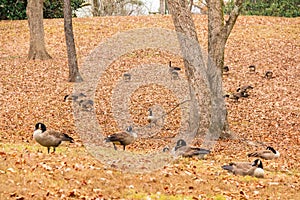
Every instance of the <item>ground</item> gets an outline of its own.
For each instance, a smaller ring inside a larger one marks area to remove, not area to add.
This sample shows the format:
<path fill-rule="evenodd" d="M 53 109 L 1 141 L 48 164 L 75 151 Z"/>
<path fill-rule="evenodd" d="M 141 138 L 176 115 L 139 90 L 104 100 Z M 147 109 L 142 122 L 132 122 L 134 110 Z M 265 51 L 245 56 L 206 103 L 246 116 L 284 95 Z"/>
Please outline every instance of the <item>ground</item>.
<path fill-rule="evenodd" d="M 53 59 L 44 61 L 28 61 L 27 56 L 29 48 L 29 34 L 27 21 L 0 21 L 0 78 L 0 114 L 0 175 L 0 199 L 166 199 L 300 199 L 299 162 L 300 134 L 300 106 L 299 102 L 300 88 L 300 37 L 300 18 L 248 17 L 240 16 L 228 41 L 225 54 L 225 63 L 231 69 L 223 78 L 224 93 L 233 92 L 240 86 L 249 84 L 254 87 L 248 98 L 242 98 L 238 102 L 226 99 L 231 130 L 237 137 L 233 140 L 218 140 L 211 152 L 204 160 L 180 158 L 157 170 L 147 173 L 130 173 L 113 168 L 90 154 L 83 145 L 80 135 L 76 131 L 73 115 L 72 105 L 63 101 L 64 96 L 72 92 L 73 84 L 67 82 L 68 71 L 63 23 L 62 19 L 44 20 L 46 47 Z M 173 29 L 171 16 L 158 16 L 138 17 L 111 17 L 74 19 L 74 30 L 79 66 L 82 66 L 89 53 L 108 38 L 117 33 L 136 28 L 155 27 Z M 95 105 L 98 120 L 106 135 L 110 134 L 118 130 L 111 111 L 110 98 L 115 81 L 130 68 L 141 63 L 157 62 L 167 66 L 169 60 L 173 60 L 175 65 L 182 66 L 182 60 L 169 52 L 147 49 L 126 54 L 111 64 L 96 92 Z M 235 176 L 222 170 L 221 166 L 232 161 L 252 161 L 245 154 L 258 149 L 264 149 L 268 144 L 281 152 L 281 158 L 271 161 L 263 161 L 266 173 L 265 178 L 261 179 Z M 44 122 L 48 127 L 66 133 L 75 139 L 75 144 L 63 143 L 55 153 L 47 154 L 46 149 L 37 144 L 32 138 L 34 124 L 39 121 Z M 147 107 L 153 104 L 146 92 L 156 89 L 149 87 L 133 95 L 130 112 L 135 123 L 146 125 Z M 206 50 L 207 44 L 207 16 L 195 16 L 195 21 L 201 46 Z M 128 151 L 154 151 L 161 146 L 142 140 L 128 146 Z M 162 135 L 172 136 L 180 126 L 177 119 L 181 113 L 176 113 L 166 121 L 168 127 Z M 273 79 L 267 79 L 263 76 L 268 69 L 273 71 Z M 248 65 L 256 65 L 256 73 L 249 73 Z M 202 139 L 200 135 L 192 144 L 200 146 Z M 171 106 L 175 101 L 171 94 L 167 99 Z M 167 91 L 156 94 L 160 100 Z M 139 97 L 146 95 L 145 99 Z"/>

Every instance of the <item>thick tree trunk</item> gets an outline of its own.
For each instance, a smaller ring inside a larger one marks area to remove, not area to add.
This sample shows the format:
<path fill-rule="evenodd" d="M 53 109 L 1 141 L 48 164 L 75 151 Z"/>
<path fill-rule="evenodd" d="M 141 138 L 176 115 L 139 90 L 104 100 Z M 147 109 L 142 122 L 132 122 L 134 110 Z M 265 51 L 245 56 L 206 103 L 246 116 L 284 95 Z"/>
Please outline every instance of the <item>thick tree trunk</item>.
<path fill-rule="evenodd" d="M 30 46 L 28 56 L 28 58 L 33 60 L 35 59 L 39 59 L 43 60 L 46 59 L 50 59 L 51 57 L 47 52 L 45 46 L 44 36 L 43 15 L 43 0 L 28 0 L 27 8 L 26 9 L 26 13 L 28 18 L 28 22 L 30 31 Z"/>
<path fill-rule="evenodd" d="M 75 44 L 74 39 L 74 37 L 72 25 L 72 14 L 71 9 L 70 0 L 64 0 L 64 27 L 66 40 L 67 52 L 68 56 L 69 76 L 69 81 L 72 82 L 79 82 L 83 81 L 81 76 L 79 72 L 77 60 Z"/>
<path fill-rule="evenodd" d="M 202 51 L 199 44 L 195 27 L 187 0 L 168 0 L 168 4 L 173 20 L 178 35 L 183 34 L 187 36 L 198 44 L 197 47 L 193 45 L 193 48 L 189 45 L 191 41 L 187 40 L 182 40 L 179 35 L 179 41 L 184 57 L 193 62 L 191 63 L 185 61 L 185 66 L 187 75 L 190 85 L 193 85 L 196 95 L 203 94 L 202 97 L 197 96 L 197 99 L 200 105 L 201 121 L 199 125 L 209 127 L 208 134 L 211 141 L 217 139 L 221 134 L 226 116 L 226 111 L 222 89 L 222 78 L 216 66 L 212 65 L 207 67 L 204 63 L 204 59 L 202 55 Z M 198 133 L 202 134 L 201 126 Z"/>
<path fill-rule="evenodd" d="M 236 0 L 234 8 L 225 22 L 224 17 L 224 11 L 223 13 L 224 1 L 222 0 L 207 0 L 208 10 L 208 52 L 209 56 L 208 63 L 210 65 L 212 64 L 217 66 L 218 69 L 222 72 L 224 64 L 224 57 L 225 47 L 227 40 L 236 21 L 240 11 L 242 4 L 243 0 Z M 228 120 L 226 115 L 226 121 L 225 121 L 221 138 L 227 138 L 234 136 L 230 132 Z"/>

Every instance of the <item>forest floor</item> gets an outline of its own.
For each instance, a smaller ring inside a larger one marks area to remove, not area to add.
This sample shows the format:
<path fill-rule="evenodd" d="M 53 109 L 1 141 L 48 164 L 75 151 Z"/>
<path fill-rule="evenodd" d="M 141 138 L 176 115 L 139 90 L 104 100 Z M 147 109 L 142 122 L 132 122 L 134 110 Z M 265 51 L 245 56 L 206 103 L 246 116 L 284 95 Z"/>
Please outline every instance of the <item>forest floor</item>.
<path fill-rule="evenodd" d="M 212 152 L 205 159 L 189 158 L 178 158 L 158 169 L 146 173 L 135 173 L 117 169 L 113 165 L 90 153 L 84 145 L 80 134 L 76 130 L 72 104 L 63 101 L 65 95 L 72 93 L 74 84 L 67 81 L 68 70 L 63 23 L 63 19 L 44 20 L 46 47 L 53 59 L 43 61 L 37 60 L 31 61 L 26 58 L 29 48 L 29 33 L 27 21 L 0 21 L 0 172 L 0 199 L 225 199 L 300 199 L 300 75 L 300 18 L 248 17 L 240 16 L 228 40 L 225 55 L 225 64 L 231 69 L 223 78 L 224 93 L 234 92 L 239 86 L 250 85 L 255 87 L 249 92 L 250 96 L 236 101 L 226 99 L 230 127 L 236 138 L 218 140 L 212 148 Z M 167 67 L 170 59 L 176 65 L 184 68 L 182 59 L 168 51 L 148 48 L 124 53 L 113 61 L 101 75 L 95 92 L 95 109 L 100 127 L 105 136 L 119 130 L 118 120 L 114 118 L 112 102 L 113 90 L 122 78 L 123 73 L 143 64 L 155 63 Z M 171 17 L 155 15 L 140 17 L 109 17 L 74 19 L 73 23 L 79 66 L 81 70 L 88 55 L 102 43 L 115 34 L 138 28 L 159 28 L 175 30 Z M 168 109 L 177 104 L 176 94 L 172 94 L 169 90 L 151 84 L 133 91 L 130 100 L 129 112 L 136 126 L 147 126 L 147 107 L 163 103 L 163 108 Z M 221 166 L 232 161 L 254 161 L 246 156 L 249 152 L 266 148 L 271 145 L 281 153 L 280 158 L 270 161 L 263 161 L 266 176 L 261 179 L 237 176 L 222 170 Z M 164 137 L 156 140 L 139 139 L 125 151 L 144 154 L 151 152 L 159 153 L 169 140 L 162 139 L 176 136 L 180 128 L 181 112 L 176 109 L 173 115 L 167 116 L 163 129 L 158 135 Z M 63 143 L 57 149 L 56 153 L 47 154 L 46 149 L 35 142 L 31 136 L 36 122 L 44 122 L 49 128 L 66 133 L 75 139 L 75 144 Z M 207 49 L 207 16 L 194 16 L 199 40 L 203 50 Z M 199 135 L 193 142 L 193 146 L 201 146 L 203 138 Z M 273 73 L 272 79 L 264 78 L 264 73 L 270 69 Z M 250 73 L 247 66 L 256 65 L 256 73 Z M 145 43 L 152 40 L 154 38 L 145 38 Z M 116 50 L 123 50 L 122 43 Z M 184 78 L 184 70 L 179 74 Z"/>

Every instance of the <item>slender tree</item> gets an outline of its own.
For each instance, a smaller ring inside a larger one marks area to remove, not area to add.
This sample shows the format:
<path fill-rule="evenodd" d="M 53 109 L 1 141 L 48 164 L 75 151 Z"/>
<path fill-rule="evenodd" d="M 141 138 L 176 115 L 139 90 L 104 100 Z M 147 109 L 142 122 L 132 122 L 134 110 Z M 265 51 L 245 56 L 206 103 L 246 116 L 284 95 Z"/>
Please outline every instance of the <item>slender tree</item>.
<path fill-rule="evenodd" d="M 225 21 L 224 14 L 224 0 L 207 0 L 208 12 L 208 52 L 212 60 L 217 66 L 222 71 L 224 64 L 224 58 L 225 46 L 228 38 L 230 34 L 239 15 L 242 6 L 243 0 L 236 0 L 235 3 L 234 8 L 231 12 L 227 19 Z"/>
<path fill-rule="evenodd" d="M 72 82 L 79 82 L 83 81 L 81 76 L 79 72 L 75 46 L 73 30 L 72 23 L 72 13 L 71 9 L 70 0 L 64 0 L 64 26 L 66 42 L 68 58 L 69 74 L 69 81 Z"/>
<path fill-rule="evenodd" d="M 27 9 L 26 7 L 26 12 L 28 19 L 28 23 L 30 31 L 30 46 L 28 56 L 29 59 L 39 59 L 43 60 L 46 59 L 50 59 L 51 57 L 47 52 L 46 50 L 44 36 L 43 15 L 43 0 L 28 0 Z"/>
<path fill-rule="evenodd" d="M 209 58 L 208 63 L 214 63 L 218 68 L 221 72 L 223 70 L 224 62 L 224 58 L 225 46 L 228 38 L 230 34 L 239 15 L 240 11 L 242 7 L 243 0 L 236 0 L 234 4 L 234 8 L 229 15 L 225 21 L 224 14 L 224 0 L 207 0 L 208 10 L 208 50 Z M 221 137 L 223 138 L 233 136 L 230 132 L 227 115 L 226 113 L 226 118 L 223 129 Z"/>

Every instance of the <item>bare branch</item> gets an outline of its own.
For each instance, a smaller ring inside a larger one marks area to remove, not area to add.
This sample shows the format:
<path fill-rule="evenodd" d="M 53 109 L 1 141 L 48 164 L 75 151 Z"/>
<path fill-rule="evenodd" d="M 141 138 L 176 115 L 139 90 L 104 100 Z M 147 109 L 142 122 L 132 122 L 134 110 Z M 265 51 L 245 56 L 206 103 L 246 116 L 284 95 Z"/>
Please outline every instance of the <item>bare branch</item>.
<path fill-rule="evenodd" d="M 240 13 L 240 11 L 242 7 L 243 0 L 236 0 L 234 5 L 234 9 L 231 12 L 229 16 L 228 20 L 226 20 L 225 28 L 226 30 L 226 34 L 228 37 L 230 33 Z"/>

